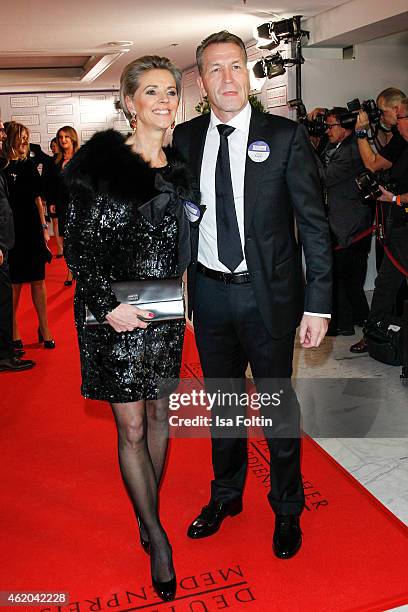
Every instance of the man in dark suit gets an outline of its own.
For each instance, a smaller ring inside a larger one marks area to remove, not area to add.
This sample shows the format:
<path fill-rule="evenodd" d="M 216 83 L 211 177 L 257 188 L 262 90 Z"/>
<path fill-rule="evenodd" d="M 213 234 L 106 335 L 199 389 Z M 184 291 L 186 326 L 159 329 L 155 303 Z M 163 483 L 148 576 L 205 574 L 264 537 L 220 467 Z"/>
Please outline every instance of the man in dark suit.
<path fill-rule="evenodd" d="M 212 379 L 224 379 L 223 390 L 231 383 L 232 390 L 244 380 L 248 362 L 257 385 L 267 389 L 273 379 L 290 381 L 295 330 L 301 320 L 300 341 L 305 348 L 318 346 L 325 335 L 331 306 L 331 251 L 328 227 L 325 219 L 318 173 L 306 132 L 302 126 L 283 118 L 256 112 L 248 104 L 249 78 L 245 46 L 240 38 L 225 31 L 207 37 L 197 49 L 197 61 L 200 73 L 199 83 L 203 94 L 208 96 L 212 112 L 175 127 L 174 144 L 188 160 L 200 184 L 205 212 L 199 228 L 192 228 L 192 262 L 188 274 L 188 296 L 202 368 L 208 388 Z M 297 413 L 287 403 L 289 430 L 282 409 L 275 432 L 278 436 L 266 435 L 270 453 L 271 490 L 268 497 L 276 516 L 273 549 L 279 558 L 289 558 L 299 550 L 301 543 L 299 520 L 304 504 L 304 499 L 300 468 L 300 444 Z M 226 516 L 234 516 L 242 510 L 242 495 L 247 466 L 246 438 L 224 435 L 212 427 L 212 454 L 214 475 L 210 500 L 187 530 L 190 538 L 208 537 L 218 530 Z M 304 250 L 307 266 L 307 286 L 304 300 L 300 247 L 295 239 L 294 212 Z M 224 414 L 225 406 L 214 406 L 211 416 Z"/>
<path fill-rule="evenodd" d="M 14 232 L 13 215 L 8 200 L 7 182 L 0 168 L 0 371 L 19 371 L 29 369 L 35 365 L 33 361 L 29 360 L 23 360 L 20 358 L 22 353 L 16 354 L 12 342 L 13 317 L 12 298 L 12 290 L 8 265 L 8 251 L 14 246 Z M 3 124 L 0 119 L 0 152 L 2 148 L 2 144 L 6 137 Z"/>
<path fill-rule="evenodd" d="M 326 113 L 326 133 L 333 148 L 325 169 L 325 183 L 328 209 L 328 221 L 338 248 L 334 251 L 333 266 L 334 295 L 333 300 L 333 315 L 329 328 L 328 335 L 354 335 L 354 324 L 362 326 L 370 313 L 364 289 L 368 256 L 371 244 L 371 233 L 360 239 L 356 240 L 362 232 L 369 231 L 372 226 L 374 207 L 363 203 L 355 180 L 365 169 L 360 154 L 353 126 L 349 124 L 348 117 L 349 113 L 347 108 L 335 107 Z"/>

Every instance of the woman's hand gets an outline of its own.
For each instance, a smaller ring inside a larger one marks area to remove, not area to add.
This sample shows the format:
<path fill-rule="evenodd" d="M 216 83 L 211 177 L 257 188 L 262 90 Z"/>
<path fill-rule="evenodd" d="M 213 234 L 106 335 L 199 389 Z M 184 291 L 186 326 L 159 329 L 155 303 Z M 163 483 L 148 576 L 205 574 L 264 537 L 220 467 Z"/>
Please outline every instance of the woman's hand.
<path fill-rule="evenodd" d="M 143 310 L 131 305 L 125 304 L 120 304 L 106 316 L 106 320 L 113 328 L 117 332 L 133 331 L 136 327 L 145 328 L 148 326 L 148 322 L 143 321 L 138 317 L 140 316 L 147 319 L 153 319 L 154 317 L 153 313 Z"/>
<path fill-rule="evenodd" d="M 392 203 L 392 199 L 394 195 L 392 192 L 388 191 L 385 189 L 380 185 L 379 184 L 380 191 L 381 189 L 382 194 L 378 199 L 378 200 L 389 203 Z"/>

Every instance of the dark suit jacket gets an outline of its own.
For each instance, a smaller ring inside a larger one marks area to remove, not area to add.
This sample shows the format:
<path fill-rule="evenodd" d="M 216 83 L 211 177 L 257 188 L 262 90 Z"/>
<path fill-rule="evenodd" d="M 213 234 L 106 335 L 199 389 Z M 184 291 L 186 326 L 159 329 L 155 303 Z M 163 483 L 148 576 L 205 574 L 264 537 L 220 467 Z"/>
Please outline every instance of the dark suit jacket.
<path fill-rule="evenodd" d="M 351 134 L 344 140 L 340 144 L 329 160 L 325 173 L 325 181 L 327 193 L 329 224 L 339 245 L 343 247 L 349 246 L 354 236 L 372 225 L 372 209 L 367 205 L 362 203 L 355 178 L 365 170 L 359 151 L 355 135 Z"/>
<path fill-rule="evenodd" d="M 324 212 L 321 189 L 317 168 L 306 131 L 301 125 L 281 117 L 252 111 L 249 132 L 248 144 L 261 140 L 267 142 L 270 148 L 270 155 L 265 162 L 254 162 L 247 155 L 245 172 L 244 199 L 245 256 L 259 310 L 266 326 L 273 337 L 279 338 L 293 330 L 300 321 L 303 311 L 322 313 L 331 313 L 331 246 L 328 227 Z M 199 182 L 204 145 L 210 118 L 208 113 L 176 127 L 173 142 L 189 162 Z M 192 261 L 188 274 L 189 315 L 194 309 L 194 294 L 198 247 L 199 228 L 192 228 Z M 295 237 L 294 213 L 305 254 L 307 265 L 307 282 L 305 297 L 301 261 L 301 252 Z"/>
<path fill-rule="evenodd" d="M 6 179 L 2 171 L 0 169 L 0 248 L 3 252 L 8 251 L 14 246 L 14 226 L 12 210 L 11 210 L 8 199 L 8 191 Z"/>

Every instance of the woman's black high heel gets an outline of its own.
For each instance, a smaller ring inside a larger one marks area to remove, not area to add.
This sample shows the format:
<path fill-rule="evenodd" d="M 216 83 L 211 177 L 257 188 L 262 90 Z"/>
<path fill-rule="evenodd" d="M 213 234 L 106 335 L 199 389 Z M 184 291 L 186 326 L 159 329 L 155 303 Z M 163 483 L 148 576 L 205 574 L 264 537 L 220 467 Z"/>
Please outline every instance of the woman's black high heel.
<path fill-rule="evenodd" d="M 143 539 L 141 531 L 141 528 L 142 524 L 140 519 L 139 516 L 136 516 L 139 528 L 140 542 L 142 547 L 146 553 L 147 554 L 149 555 L 150 553 L 150 544 L 149 540 L 147 540 Z"/>
<path fill-rule="evenodd" d="M 165 582 L 157 581 L 152 577 L 152 585 L 158 596 L 164 601 L 170 601 L 174 600 L 176 594 L 176 590 L 177 586 L 176 577 L 174 577 L 170 580 Z"/>
<path fill-rule="evenodd" d="M 16 339 L 18 340 L 13 340 L 12 343 L 14 349 L 18 349 L 19 350 L 23 348 L 23 343 L 21 339 Z"/>
<path fill-rule="evenodd" d="M 152 585 L 157 595 L 164 601 L 170 601 L 174 600 L 176 593 L 177 583 L 176 576 L 167 581 L 160 581 L 155 579 L 152 573 Z M 170 549 L 171 552 L 171 546 Z"/>
<path fill-rule="evenodd" d="M 55 342 L 53 339 L 49 340 L 45 340 L 40 329 L 38 329 L 38 341 L 43 344 L 45 349 L 54 349 L 56 346 Z"/>

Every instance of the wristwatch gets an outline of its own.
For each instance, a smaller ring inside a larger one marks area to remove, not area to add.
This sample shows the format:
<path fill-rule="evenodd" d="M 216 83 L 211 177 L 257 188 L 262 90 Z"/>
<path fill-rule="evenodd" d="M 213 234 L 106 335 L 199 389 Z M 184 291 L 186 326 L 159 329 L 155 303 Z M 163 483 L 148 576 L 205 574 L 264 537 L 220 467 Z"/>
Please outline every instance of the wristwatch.
<path fill-rule="evenodd" d="M 42 224 L 42 228 L 44 229 L 48 229 L 48 225 L 45 223 L 46 224 Z"/>
<path fill-rule="evenodd" d="M 367 138 L 368 134 L 366 129 L 360 129 L 355 131 L 355 134 L 358 139 L 362 139 Z"/>

